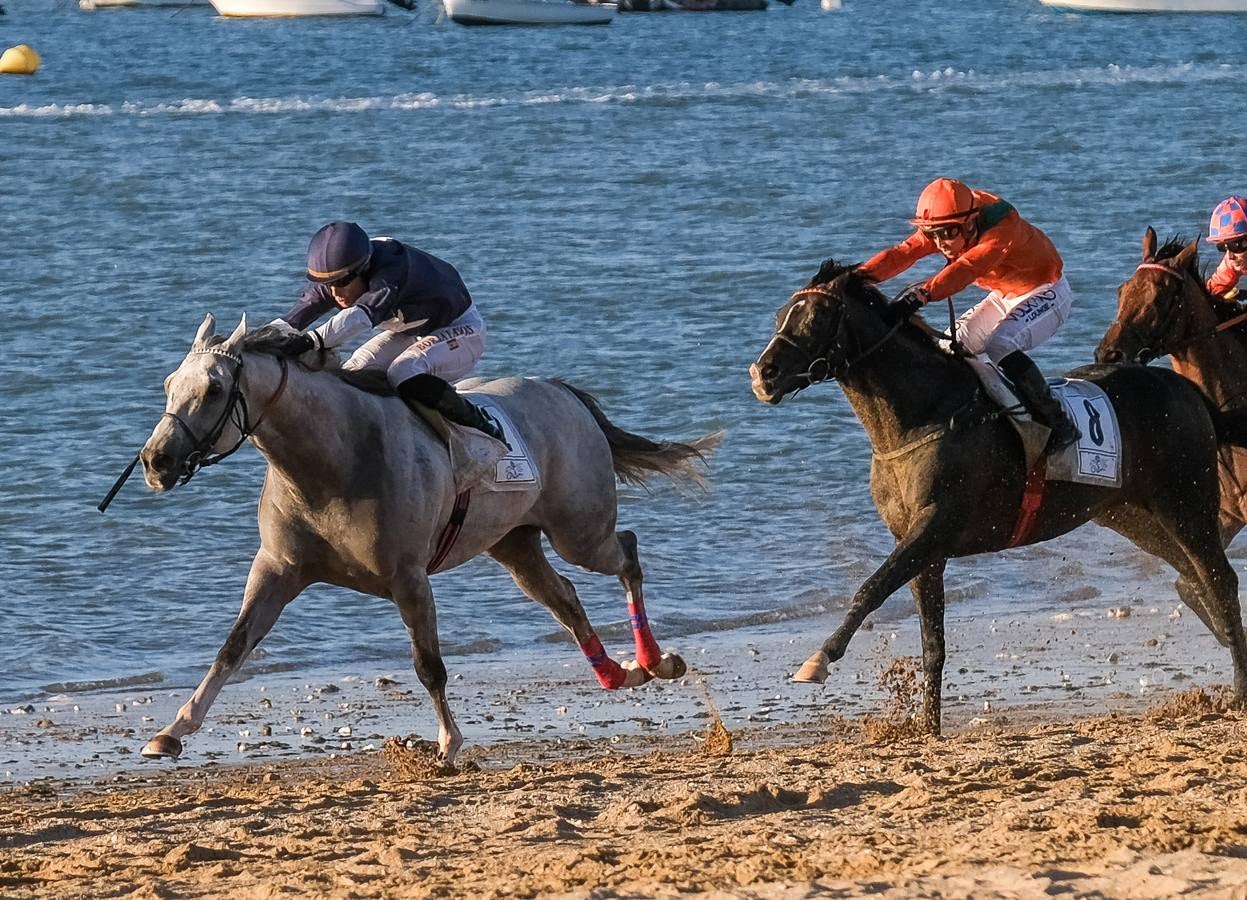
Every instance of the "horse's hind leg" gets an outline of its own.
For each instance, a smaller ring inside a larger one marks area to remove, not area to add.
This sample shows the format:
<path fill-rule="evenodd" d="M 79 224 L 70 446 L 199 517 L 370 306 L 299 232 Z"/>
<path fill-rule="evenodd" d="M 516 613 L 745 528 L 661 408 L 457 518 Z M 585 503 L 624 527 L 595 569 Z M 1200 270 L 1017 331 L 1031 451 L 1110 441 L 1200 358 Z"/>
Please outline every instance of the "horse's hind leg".
<path fill-rule="evenodd" d="M 522 526 L 513 530 L 489 550 L 490 555 L 508 570 L 523 593 L 546 607 L 554 617 L 574 638 L 591 665 L 600 683 L 608 689 L 638 686 L 653 677 L 641 667 L 625 668 L 608 656 L 587 617 L 571 582 L 555 571 L 546 558 L 541 543 L 541 530 L 534 526 Z"/>
<path fill-rule="evenodd" d="M 307 585 L 297 574 L 286 569 L 262 549 L 253 560 L 245 589 L 241 610 L 212 666 L 192 696 L 179 710 L 173 722 L 156 734 L 143 748 L 142 755 L 149 758 L 177 758 L 183 750 L 181 738 L 198 730 L 201 726 L 208 710 L 223 687 L 274 625 L 283 609 Z"/>
<path fill-rule="evenodd" d="M 1183 595 L 1183 599 L 1218 639 L 1230 648 L 1235 672 L 1235 690 L 1240 699 L 1247 699 L 1247 643 L 1242 626 L 1237 577 L 1226 557 L 1215 522 L 1207 514 L 1208 506 L 1199 504 L 1198 498 L 1183 494 L 1159 505 L 1151 518 L 1147 514 L 1106 517 L 1105 523 L 1143 548 L 1160 556 L 1172 565 L 1193 590 L 1191 596 Z M 1168 542 L 1158 538 L 1157 531 L 1167 537 Z"/>
<path fill-rule="evenodd" d="M 1204 587 L 1190 559 L 1182 548 L 1155 519 L 1153 513 L 1137 507 L 1119 507 L 1096 521 L 1124 536 L 1141 549 L 1167 562 L 1179 575 L 1175 587 L 1182 602 L 1193 611 L 1205 626 L 1223 646 L 1230 647 L 1230 640 L 1219 622 L 1212 616 L 1205 596 Z"/>
<path fill-rule="evenodd" d="M 571 563 L 601 574 L 617 576 L 625 590 L 636 653 L 636 664 L 655 677 L 666 679 L 682 678 L 687 672 L 686 664 L 678 654 L 662 652 L 652 634 L 645 608 L 643 590 L 643 572 L 640 564 L 636 537 L 633 532 L 625 530 L 608 534 L 605 538 L 595 542 L 578 533 L 570 540 L 563 534 L 550 534 L 551 545 L 561 557 Z"/>
<path fill-rule="evenodd" d="M 397 583 L 393 590 L 394 599 L 409 635 L 414 666 L 419 679 L 429 694 L 439 723 L 439 746 L 441 757 L 447 766 L 453 766 L 457 754 L 463 742 L 463 737 L 455 722 L 446 697 L 447 674 L 440 652 L 434 598 L 427 576 L 424 572 L 417 572 Z"/>
<path fill-rule="evenodd" d="M 1213 614 L 1205 586 L 1189 556 L 1182 546 L 1156 518 L 1153 513 L 1138 507 L 1125 507 L 1116 509 L 1096 521 L 1124 536 L 1141 549 L 1165 561 L 1179 574 L 1175 587 L 1182 603 L 1192 610 L 1221 645 L 1231 647 L 1230 639 L 1222 624 Z"/>

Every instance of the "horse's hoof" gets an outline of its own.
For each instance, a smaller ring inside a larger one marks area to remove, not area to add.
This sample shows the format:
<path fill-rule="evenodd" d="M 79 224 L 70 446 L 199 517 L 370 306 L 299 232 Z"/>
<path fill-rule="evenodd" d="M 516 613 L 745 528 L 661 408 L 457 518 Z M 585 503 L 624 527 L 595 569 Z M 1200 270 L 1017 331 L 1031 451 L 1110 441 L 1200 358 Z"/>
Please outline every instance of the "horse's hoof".
<path fill-rule="evenodd" d="M 182 742 L 173 736 L 166 734 L 156 734 L 141 751 L 141 755 L 146 758 L 153 759 L 165 758 L 170 759 L 177 759 L 181 754 L 183 750 Z"/>
<path fill-rule="evenodd" d="M 620 664 L 625 673 L 625 678 L 620 687 L 625 688 L 638 687 L 650 681 L 654 676 L 634 661 L 630 661 Z"/>
<path fill-rule="evenodd" d="M 820 650 L 813 655 L 807 660 L 793 677 L 792 681 L 796 683 L 805 683 L 820 684 L 825 683 L 829 673 L 830 658 L 824 651 Z"/>
<path fill-rule="evenodd" d="M 665 680 L 681 679 L 687 672 L 687 666 L 680 655 L 672 653 L 663 653 L 658 664 L 647 671 L 653 676 Z"/>

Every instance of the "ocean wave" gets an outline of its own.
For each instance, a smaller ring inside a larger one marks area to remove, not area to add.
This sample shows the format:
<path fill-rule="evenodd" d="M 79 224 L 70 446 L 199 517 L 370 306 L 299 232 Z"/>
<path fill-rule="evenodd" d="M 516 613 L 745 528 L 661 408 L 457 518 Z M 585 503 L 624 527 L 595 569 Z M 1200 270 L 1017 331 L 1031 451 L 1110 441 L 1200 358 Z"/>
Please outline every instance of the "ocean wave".
<path fill-rule="evenodd" d="M 98 116 L 160 117 L 241 114 L 351 113 L 437 109 L 466 110 L 568 104 L 666 104 L 696 101 L 726 102 L 797 99 L 822 95 L 875 93 L 881 91 L 937 92 L 954 88 L 984 92 L 1098 85 L 1182 84 L 1218 82 L 1239 83 L 1245 71 L 1243 66 L 1181 63 L 1152 66 L 1107 65 L 1054 71 L 990 72 L 944 68 L 929 71 L 915 70 L 903 75 L 847 76 L 828 79 L 797 79 L 732 83 L 682 81 L 644 86 L 570 86 L 496 95 L 439 95 L 427 92 L 358 97 L 239 97 L 231 99 L 188 98 L 174 101 L 125 101 L 117 103 L 22 104 L 0 108 L 0 118 L 57 119 Z"/>

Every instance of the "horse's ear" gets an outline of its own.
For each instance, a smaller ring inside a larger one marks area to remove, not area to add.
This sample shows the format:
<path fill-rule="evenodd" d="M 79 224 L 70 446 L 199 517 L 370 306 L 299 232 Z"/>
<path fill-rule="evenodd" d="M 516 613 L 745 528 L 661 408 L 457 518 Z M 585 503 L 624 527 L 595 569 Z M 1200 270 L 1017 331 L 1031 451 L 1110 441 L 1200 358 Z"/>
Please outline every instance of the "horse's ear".
<path fill-rule="evenodd" d="M 239 324 L 231 335 L 223 344 L 221 348 L 232 352 L 237 352 L 240 348 L 243 340 L 247 332 L 247 319 L 245 311 L 240 320 Z"/>
<path fill-rule="evenodd" d="M 1173 263 L 1174 267 L 1180 270 L 1192 266 L 1193 263 L 1197 262 L 1198 254 L 1199 240 L 1195 239 L 1181 250 L 1174 258 Z"/>
<path fill-rule="evenodd" d="M 207 340 L 213 336 L 215 332 L 215 317 L 209 312 L 199 327 L 191 348 L 198 348 L 204 346 Z"/>
<path fill-rule="evenodd" d="M 1154 229 L 1149 225 L 1145 232 L 1142 245 L 1143 254 L 1142 256 L 1143 262 L 1148 263 L 1154 261 L 1158 242 L 1157 235 Z"/>

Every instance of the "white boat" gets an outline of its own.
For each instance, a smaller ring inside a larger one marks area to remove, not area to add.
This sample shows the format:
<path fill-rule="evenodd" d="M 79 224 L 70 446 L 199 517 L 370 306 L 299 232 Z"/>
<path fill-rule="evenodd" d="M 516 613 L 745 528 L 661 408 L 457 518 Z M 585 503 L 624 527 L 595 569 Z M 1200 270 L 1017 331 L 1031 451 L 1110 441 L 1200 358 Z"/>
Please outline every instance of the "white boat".
<path fill-rule="evenodd" d="M 86 10 L 113 8 L 136 8 L 159 7 L 168 8 L 172 7 L 207 6 L 210 0 L 79 0 L 79 8 Z"/>
<path fill-rule="evenodd" d="M 1162 13 L 1185 12 L 1218 13 L 1247 13 L 1247 0 L 1039 0 L 1044 6 L 1067 11 L 1140 13 L 1145 12 Z"/>
<path fill-rule="evenodd" d="M 341 16 L 371 16 L 382 15 L 385 11 L 385 0 L 210 0 L 219 15 L 225 17 L 318 17 Z"/>
<path fill-rule="evenodd" d="M 455 22 L 466 25 L 588 25 L 609 24 L 615 16 L 618 7 L 613 3 L 582 3 L 569 0 L 442 0 L 447 14 Z"/>

